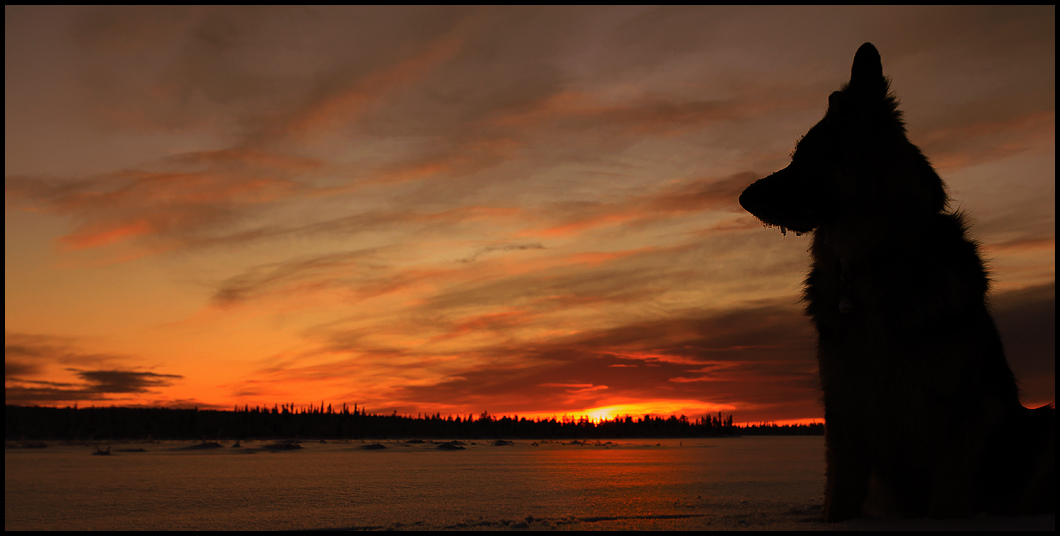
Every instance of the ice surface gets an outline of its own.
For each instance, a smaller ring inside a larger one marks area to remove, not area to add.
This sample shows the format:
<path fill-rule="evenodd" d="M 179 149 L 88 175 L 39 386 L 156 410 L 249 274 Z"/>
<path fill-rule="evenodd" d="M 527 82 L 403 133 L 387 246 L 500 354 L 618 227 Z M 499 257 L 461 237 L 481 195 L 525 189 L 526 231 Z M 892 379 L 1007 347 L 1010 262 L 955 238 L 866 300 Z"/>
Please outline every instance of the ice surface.
<path fill-rule="evenodd" d="M 552 441 L 515 441 L 513 445 L 495 446 L 488 440 L 463 441 L 464 450 L 437 449 L 443 442 L 380 442 L 387 449 L 364 450 L 368 442 L 302 442 L 299 450 L 267 451 L 272 442 L 242 442 L 242 448 L 185 449 L 190 443 L 115 444 L 112 456 L 91 456 L 94 447 L 53 445 L 38 449 L 5 450 L 5 530 L 215 530 L 309 529 L 608 530 L 698 530 L 765 529 L 801 530 L 942 529 L 965 530 L 1053 530 L 1056 517 L 986 518 L 953 521 L 866 519 L 831 525 L 819 524 L 823 485 L 823 439 L 819 437 L 748 437 L 708 439 L 620 440 L 601 444 Z M 144 452 L 122 452 L 143 447 Z"/>

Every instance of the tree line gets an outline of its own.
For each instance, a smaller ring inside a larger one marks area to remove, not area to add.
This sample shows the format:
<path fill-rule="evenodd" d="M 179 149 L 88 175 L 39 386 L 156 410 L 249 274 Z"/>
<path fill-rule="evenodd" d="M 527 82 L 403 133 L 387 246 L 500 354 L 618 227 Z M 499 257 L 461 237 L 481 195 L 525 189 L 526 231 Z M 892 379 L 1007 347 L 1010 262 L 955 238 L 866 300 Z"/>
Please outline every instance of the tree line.
<path fill-rule="evenodd" d="M 292 404 L 269 408 L 238 406 L 231 411 L 187 409 L 115 407 L 73 407 L 5 406 L 5 440 L 98 440 L 191 439 L 214 440 L 290 438 L 315 439 L 399 439 L 422 438 L 457 439 L 577 439 L 674 437 L 712 437 L 750 435 L 823 435 L 823 424 L 797 425 L 762 424 L 734 427 L 732 414 L 724 418 L 721 413 L 690 419 L 684 415 L 665 418 L 648 415 L 641 417 L 624 416 L 611 419 L 593 420 L 586 417 L 521 418 L 517 416 L 469 415 L 464 416 L 373 414 L 360 407 L 296 407 Z"/>

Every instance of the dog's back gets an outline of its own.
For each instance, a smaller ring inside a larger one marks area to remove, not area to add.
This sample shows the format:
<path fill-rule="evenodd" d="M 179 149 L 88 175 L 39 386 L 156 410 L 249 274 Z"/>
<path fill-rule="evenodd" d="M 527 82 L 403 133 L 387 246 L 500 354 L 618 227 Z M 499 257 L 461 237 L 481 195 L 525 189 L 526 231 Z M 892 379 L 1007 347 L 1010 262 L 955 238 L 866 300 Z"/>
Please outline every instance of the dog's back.
<path fill-rule="evenodd" d="M 1019 405 L 1017 384 L 1004 356 L 1003 346 L 987 305 L 988 276 L 975 243 L 967 238 L 964 217 L 947 212 L 944 184 L 918 149 L 909 142 L 876 49 L 867 43 L 856 54 L 850 82 L 829 97 L 828 114 L 798 144 L 790 166 L 747 187 L 740 203 L 765 223 L 800 233 L 813 231 L 812 268 L 806 280 L 806 309 L 818 332 L 818 355 L 825 410 L 827 454 L 826 520 L 836 521 L 860 515 L 872 482 L 873 497 L 885 512 L 914 516 L 968 516 L 980 511 L 1015 513 L 1052 512 L 1054 419 L 1052 407 L 1029 410 Z"/>

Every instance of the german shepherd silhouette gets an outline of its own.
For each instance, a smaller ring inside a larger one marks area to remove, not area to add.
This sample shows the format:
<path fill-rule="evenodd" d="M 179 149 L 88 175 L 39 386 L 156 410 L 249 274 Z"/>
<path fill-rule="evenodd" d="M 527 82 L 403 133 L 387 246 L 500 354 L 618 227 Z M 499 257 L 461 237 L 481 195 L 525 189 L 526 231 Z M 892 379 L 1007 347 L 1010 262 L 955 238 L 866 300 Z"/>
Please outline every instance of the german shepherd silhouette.
<path fill-rule="evenodd" d="M 1055 506 L 1055 411 L 1051 405 L 1031 410 L 1020 405 L 1018 388 L 986 300 L 989 278 L 976 243 L 965 236 L 968 226 L 963 214 L 947 211 L 948 197 L 942 180 L 919 149 L 908 140 L 897 98 L 890 91 L 877 48 L 866 42 L 855 54 L 849 82 L 829 96 L 827 114 L 797 143 L 789 166 L 749 185 L 739 198 L 740 204 L 765 224 L 798 234 L 812 232 L 812 266 L 805 280 L 806 311 L 817 331 L 819 371 L 825 413 L 827 478 L 823 519 L 834 522 L 869 514 L 921 517 L 967 517 L 982 512 L 997 514 L 1053 513 Z"/>

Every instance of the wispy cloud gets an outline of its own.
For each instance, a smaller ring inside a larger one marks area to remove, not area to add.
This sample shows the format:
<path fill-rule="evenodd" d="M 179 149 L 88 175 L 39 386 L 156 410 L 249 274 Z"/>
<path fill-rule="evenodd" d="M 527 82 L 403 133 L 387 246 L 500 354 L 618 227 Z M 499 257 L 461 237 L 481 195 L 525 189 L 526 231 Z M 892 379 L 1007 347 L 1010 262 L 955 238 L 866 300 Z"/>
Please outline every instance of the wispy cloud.
<path fill-rule="evenodd" d="M 525 243 L 523 244 L 514 244 L 492 245 L 481 248 L 470 256 L 462 259 L 459 259 L 458 262 L 465 263 L 473 262 L 482 255 L 497 251 L 511 251 L 537 249 L 545 249 L 543 245 L 539 243 Z"/>
<path fill-rule="evenodd" d="M 150 239 L 148 247 L 165 250 L 213 233 L 240 220 L 239 207 L 267 203 L 288 195 L 300 188 L 289 180 L 219 175 L 204 173 L 175 173 L 127 171 L 74 182 L 27 177 L 10 177 L 5 180 L 7 204 L 68 216 L 78 223 L 73 231 L 59 239 L 63 248 L 75 250 L 99 247 L 130 239 Z"/>
<path fill-rule="evenodd" d="M 302 290 L 306 287 L 319 289 L 331 279 L 343 280 L 353 273 L 362 273 L 371 269 L 372 250 L 339 253 L 256 267 L 246 272 L 223 281 L 213 297 L 214 302 L 220 305 L 226 305 L 244 301 L 265 292 L 289 292 Z M 378 272 L 378 268 L 372 271 Z"/>
<path fill-rule="evenodd" d="M 418 380 L 383 388 L 352 390 L 345 395 L 381 410 L 418 408 L 459 413 L 487 409 L 492 412 L 518 411 L 524 400 L 535 399 L 541 412 L 562 412 L 639 401 L 646 404 L 665 399 L 683 400 L 700 399 L 705 404 L 723 404 L 741 408 L 770 408 L 761 412 L 776 411 L 786 403 L 792 415 L 814 407 L 815 367 L 811 329 L 799 311 L 788 304 L 756 304 L 738 311 L 718 312 L 631 324 L 573 334 L 557 334 L 528 341 L 510 336 L 462 353 L 457 361 L 433 344 L 400 350 L 377 347 L 364 337 L 336 338 L 326 348 L 332 362 L 308 367 L 295 360 L 254 380 L 259 389 L 271 390 L 271 383 L 331 382 L 357 369 L 356 377 L 392 377 L 410 374 Z M 519 310 L 467 319 L 452 326 L 454 331 L 511 330 L 528 321 Z M 440 379 L 428 379 L 441 372 Z"/>
<path fill-rule="evenodd" d="M 930 154 L 933 165 L 942 173 L 953 170 L 1005 159 L 1031 149 L 1036 145 L 1055 141 L 1055 110 L 1035 110 L 998 120 L 983 120 L 969 124 L 967 120 L 927 132 L 924 140 L 918 140 L 926 154 Z"/>
<path fill-rule="evenodd" d="M 358 78 L 351 86 L 327 93 L 313 102 L 285 125 L 284 129 L 296 136 L 305 136 L 309 133 L 340 128 L 356 121 L 366 107 L 405 86 L 421 81 L 425 75 L 453 57 L 461 49 L 462 39 L 449 37 L 430 44 L 425 49 L 394 65 L 386 66 Z"/>
<path fill-rule="evenodd" d="M 5 367 L 14 394 L 132 401 L 299 400 L 307 393 L 399 411 L 571 411 L 593 408 L 738 408 L 745 420 L 816 416 L 811 342 L 796 299 L 806 266 L 806 239 L 768 233 L 738 206 L 745 185 L 785 165 L 794 140 L 825 113 L 827 95 L 849 77 L 850 57 L 861 41 L 832 28 L 870 25 L 907 114 L 911 136 L 946 176 L 957 204 L 973 215 L 1002 290 L 1042 287 L 1053 279 L 1055 34 L 1053 7 L 726 7 L 578 6 L 128 7 L 10 8 L 6 189 L 10 329 Z M 1022 319 L 1045 310 L 1030 295 L 998 313 L 1001 325 L 1011 309 Z M 1049 337 L 1040 329 L 1015 354 L 1034 363 Z M 99 339 L 47 337 L 32 333 L 94 333 Z M 154 355 L 165 355 L 186 381 L 162 369 Z M 199 355 L 217 360 L 204 379 Z M 138 356 L 105 350 L 137 347 Z M 1046 392 L 1040 371 L 1029 376 Z"/>
<path fill-rule="evenodd" d="M 15 368 L 22 373 L 39 370 L 44 364 L 53 363 L 64 365 L 99 365 L 115 361 L 126 357 L 117 354 L 85 352 L 79 347 L 78 339 L 72 337 L 36 334 L 5 331 L 5 370 Z"/>
<path fill-rule="evenodd" d="M 688 180 L 674 180 L 651 193 L 635 193 L 609 203 L 601 202 L 557 203 L 547 210 L 553 218 L 562 218 L 561 223 L 541 230 L 524 230 L 521 235 L 563 236 L 581 233 L 594 228 L 610 226 L 643 226 L 665 220 L 713 210 L 736 212 L 738 205 L 737 199 L 744 188 L 759 177 L 755 173 L 741 172 L 725 178 L 700 178 Z"/>

